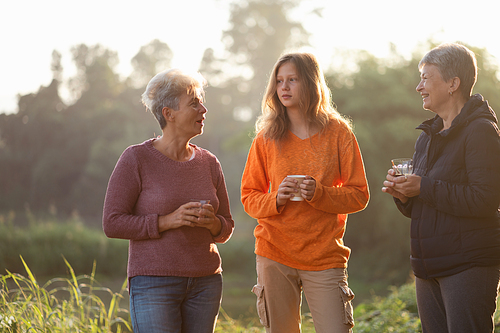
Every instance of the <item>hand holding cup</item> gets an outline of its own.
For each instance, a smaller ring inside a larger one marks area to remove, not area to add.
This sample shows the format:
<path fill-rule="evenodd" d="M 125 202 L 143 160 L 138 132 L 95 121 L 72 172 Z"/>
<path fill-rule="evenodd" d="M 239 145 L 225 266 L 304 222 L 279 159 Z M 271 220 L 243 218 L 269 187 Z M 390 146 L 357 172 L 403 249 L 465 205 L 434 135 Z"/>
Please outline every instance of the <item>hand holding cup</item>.
<path fill-rule="evenodd" d="M 420 193 L 420 189 L 421 177 L 413 174 L 413 160 L 410 158 L 405 158 L 401 159 L 391 159 L 392 167 L 388 172 L 382 191 L 389 194 L 405 203 L 407 202 L 410 197 L 418 196 Z"/>
<path fill-rule="evenodd" d="M 290 175 L 285 177 L 279 186 L 277 196 L 276 194 L 277 206 L 285 205 L 289 201 L 295 201 L 311 200 L 315 193 L 316 183 L 315 179 L 310 176 L 306 175 Z"/>

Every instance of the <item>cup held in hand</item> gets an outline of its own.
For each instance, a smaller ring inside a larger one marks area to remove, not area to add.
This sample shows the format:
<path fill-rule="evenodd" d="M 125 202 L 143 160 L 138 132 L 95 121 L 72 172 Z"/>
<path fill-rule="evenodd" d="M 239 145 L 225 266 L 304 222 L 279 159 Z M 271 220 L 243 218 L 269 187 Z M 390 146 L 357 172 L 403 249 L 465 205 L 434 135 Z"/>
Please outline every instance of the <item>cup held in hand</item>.
<path fill-rule="evenodd" d="M 413 173 L 413 160 L 410 158 L 399 158 L 397 159 L 393 159 L 391 160 L 392 164 L 392 168 L 394 169 L 395 173 L 396 176 L 405 175 L 409 175 Z"/>
<path fill-rule="evenodd" d="M 200 205 L 209 204 L 210 202 L 210 200 L 193 199 L 192 199 L 189 201 L 194 202 L 198 202 L 202 204 Z"/>
<path fill-rule="evenodd" d="M 298 184 L 296 185 L 300 186 L 300 185 L 305 178 L 307 176 L 303 175 L 288 175 L 287 177 L 295 179 L 298 181 Z M 299 187 L 299 192 L 294 193 L 295 196 L 289 199 L 292 201 L 303 201 L 304 199 L 301 195 L 300 189 Z"/>
<path fill-rule="evenodd" d="M 197 202 L 201 203 L 201 206 L 206 205 L 204 204 L 209 204 L 210 202 L 210 200 L 200 199 L 192 199 L 189 201 L 193 202 Z M 200 208 L 195 208 L 193 209 L 198 209 L 200 212 L 202 208 L 203 207 L 198 207 Z"/>

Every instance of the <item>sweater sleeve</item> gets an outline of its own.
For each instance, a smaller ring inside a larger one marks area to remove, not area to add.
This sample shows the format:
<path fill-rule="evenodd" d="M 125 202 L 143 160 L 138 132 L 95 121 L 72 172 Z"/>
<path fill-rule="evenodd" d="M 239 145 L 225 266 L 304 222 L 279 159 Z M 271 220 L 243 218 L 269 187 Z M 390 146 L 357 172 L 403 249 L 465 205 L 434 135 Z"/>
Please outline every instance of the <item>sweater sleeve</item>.
<path fill-rule="evenodd" d="M 152 214 L 141 216 L 134 215 L 133 211 L 141 190 L 140 165 L 134 153 L 133 149 L 129 147 L 124 152 L 119 159 L 111 176 L 109 181 L 104 204 L 103 215 L 103 230 L 107 237 L 134 240 L 142 240 L 160 238 L 158 226 L 158 214 Z"/>
<path fill-rule="evenodd" d="M 230 204 L 227 189 L 223 172 L 220 162 L 216 159 L 216 174 L 218 175 L 217 180 L 217 195 L 219 202 L 219 207 L 216 215 L 221 222 L 221 231 L 218 235 L 214 237 L 214 241 L 218 243 L 224 243 L 228 241 L 232 235 L 234 228 L 234 221 L 231 215 L 230 208 Z"/>
<path fill-rule="evenodd" d="M 422 177 L 419 198 L 429 205 L 440 211 L 457 216 L 470 217 L 485 217 L 497 214 L 500 200 L 500 138 L 498 129 L 492 122 L 480 121 L 475 126 L 471 126 L 465 145 L 465 165 L 468 180 L 467 184 L 456 184 L 434 179 L 427 177 Z"/>
<path fill-rule="evenodd" d="M 365 173 L 364 166 L 360 150 L 356 139 L 353 133 L 349 132 L 344 144 L 340 147 L 338 147 L 339 151 L 340 178 L 337 183 L 330 186 L 317 182 L 315 192 L 313 197 L 310 201 L 311 206 L 317 209 L 328 213 L 339 214 L 350 214 L 364 209 L 368 203 L 369 199 L 369 191 Z"/>
<path fill-rule="evenodd" d="M 244 170 L 241 183 L 241 197 L 242 203 L 247 214 L 256 219 L 267 217 L 279 214 L 276 203 L 276 199 L 277 191 L 269 192 L 270 186 L 270 182 L 267 170 L 266 159 L 266 151 L 265 142 L 262 136 L 257 136 L 252 143 Z"/>

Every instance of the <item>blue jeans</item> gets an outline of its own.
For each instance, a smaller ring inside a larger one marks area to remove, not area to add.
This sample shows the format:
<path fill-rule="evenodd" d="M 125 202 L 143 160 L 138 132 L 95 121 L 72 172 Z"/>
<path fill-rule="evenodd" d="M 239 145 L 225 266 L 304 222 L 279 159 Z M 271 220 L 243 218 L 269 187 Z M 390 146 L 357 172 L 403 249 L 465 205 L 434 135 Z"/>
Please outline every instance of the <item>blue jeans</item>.
<path fill-rule="evenodd" d="M 130 281 L 130 312 L 134 333 L 195 333 L 214 332 L 222 297 L 222 274 L 216 274 L 208 276 L 193 278 L 185 277 L 139 276 L 133 277 Z"/>

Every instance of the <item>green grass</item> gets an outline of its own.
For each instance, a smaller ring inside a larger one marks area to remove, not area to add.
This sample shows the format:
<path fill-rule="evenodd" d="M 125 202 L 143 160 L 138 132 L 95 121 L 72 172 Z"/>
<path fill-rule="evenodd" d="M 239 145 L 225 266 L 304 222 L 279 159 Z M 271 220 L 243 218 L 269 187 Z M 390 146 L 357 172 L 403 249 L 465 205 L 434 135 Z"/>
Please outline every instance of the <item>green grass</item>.
<path fill-rule="evenodd" d="M 21 257 L 28 277 L 7 271 L 6 275 L 0 275 L 0 314 L 0 332 L 118 332 L 131 332 L 131 327 L 127 310 L 120 307 L 120 301 L 124 299 L 125 281 L 120 292 L 116 293 L 107 288 L 99 286 L 95 280 L 95 264 L 91 275 L 76 276 L 70 264 L 64 259 L 70 273 L 70 278 L 56 278 L 49 280 L 45 285 L 40 286 L 31 271 Z M 106 293 L 111 296 L 109 304 L 105 304 L 97 294 Z"/>
<path fill-rule="evenodd" d="M 131 332 L 131 324 L 128 309 L 119 305 L 126 297 L 126 281 L 124 281 L 119 292 L 114 292 L 108 288 L 101 286 L 95 279 L 95 262 L 91 275 L 76 276 L 70 264 L 64 259 L 69 274 L 69 278 L 53 278 L 42 286 L 38 282 L 26 263 L 21 257 L 27 276 L 7 271 L 7 275 L 0 275 L 0 333 L 14 332 Z M 372 300 L 361 304 L 355 308 L 354 316 L 356 324 L 353 331 L 357 333 L 386 332 L 400 333 L 421 332 L 420 323 L 417 312 L 414 283 L 409 283 L 397 288 L 392 286 L 390 294 L 386 297 L 374 296 Z M 264 333 L 265 331 L 256 318 L 248 320 L 234 319 L 221 309 L 215 332 L 240 333 Z M 302 321 L 302 332 L 307 333 L 315 332 L 310 313 L 304 313 Z M 500 324 L 500 312 L 495 313 L 495 322 Z M 496 327 L 495 332 L 500 332 L 500 327 Z"/>
<path fill-rule="evenodd" d="M 91 275 L 76 276 L 73 269 L 65 258 L 64 261 L 70 274 L 68 278 L 53 278 L 41 286 L 22 257 L 21 258 L 27 277 L 17 273 L 12 273 L 7 270 L 7 274 L 0 276 L 0 332 L 93 332 L 132 332 L 130 318 L 127 308 L 120 306 L 120 302 L 126 298 L 126 279 L 123 283 L 119 292 L 114 292 L 108 288 L 100 286 L 95 277 L 95 262 Z M 216 332 L 244 333 L 249 332 L 266 332 L 256 320 L 236 320 L 230 317 L 222 308 L 217 324 Z M 311 326 L 306 323 L 302 332 L 314 332 Z M 106 303 L 103 299 L 111 300 Z"/>
<path fill-rule="evenodd" d="M 421 332 L 421 328 L 420 321 L 418 317 L 415 294 L 415 288 L 413 283 L 409 283 L 397 288 L 392 286 L 390 295 L 386 297 L 380 297 L 374 296 L 372 301 L 361 304 L 355 308 L 354 316 L 356 322 L 355 333 L 390 332 Z"/>

